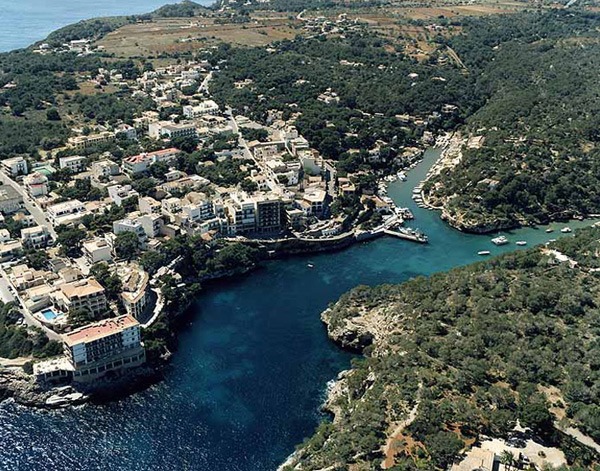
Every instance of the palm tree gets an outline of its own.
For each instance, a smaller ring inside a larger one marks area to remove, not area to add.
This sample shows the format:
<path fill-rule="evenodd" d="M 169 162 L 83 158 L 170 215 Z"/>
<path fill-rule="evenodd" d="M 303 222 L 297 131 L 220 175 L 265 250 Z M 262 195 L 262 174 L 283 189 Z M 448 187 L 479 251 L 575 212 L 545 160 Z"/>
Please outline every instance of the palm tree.
<path fill-rule="evenodd" d="M 504 464 L 507 471 L 510 471 L 514 463 L 514 457 L 513 453 L 507 450 L 506 450 L 501 453 L 500 459 L 500 463 Z"/>

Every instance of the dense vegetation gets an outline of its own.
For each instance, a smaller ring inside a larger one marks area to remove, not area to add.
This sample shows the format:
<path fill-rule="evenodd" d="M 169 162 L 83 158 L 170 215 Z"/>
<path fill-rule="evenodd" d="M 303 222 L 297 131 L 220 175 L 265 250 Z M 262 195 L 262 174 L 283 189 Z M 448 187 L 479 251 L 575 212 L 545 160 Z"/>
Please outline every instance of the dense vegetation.
<path fill-rule="evenodd" d="M 0 358 L 12 358 L 23 357 L 31 355 L 37 358 L 42 358 L 54 356 L 62 352 L 62 347 L 60 343 L 48 340 L 47 336 L 41 330 L 34 328 L 28 328 L 19 324 L 22 316 L 12 303 L 0 303 Z"/>
<path fill-rule="evenodd" d="M 598 359 L 600 340 L 600 315 L 598 275 L 592 270 L 599 265 L 600 228 L 589 228 L 554 244 L 553 248 L 571 255 L 578 264 L 558 263 L 553 255 L 539 248 L 511 254 L 427 278 L 420 277 L 399 286 L 359 287 L 343 297 L 326 316 L 332 336 L 343 341 L 360 325 L 367 328 L 369 336 L 363 331 L 364 359 L 354 362 L 352 372 L 345 378 L 345 393 L 338 396 L 332 407 L 336 412 L 336 422 L 323 424 L 314 437 L 306 442 L 300 455 L 303 470 L 323 469 L 333 464 L 335 469 L 376 469 L 383 458 L 381 449 L 395 427 L 417 403 L 417 417 L 396 438 L 395 470 L 444 469 L 466 445 L 482 434 L 495 437 L 507 437 L 518 420 L 548 444 L 562 448 L 570 464 L 587 469 L 597 469 L 598 456 L 553 427 L 554 411 L 563 411 L 571 422 L 596 440 L 600 440 L 600 366 Z M 556 387 L 561 399 L 551 402 L 544 392 Z"/>
<path fill-rule="evenodd" d="M 416 144 L 423 131 L 407 125 L 395 116 L 401 114 L 427 116 L 436 112 L 430 119 L 431 130 L 452 128 L 460 122 L 460 115 L 442 117 L 439 113 L 445 103 L 458 104 L 465 115 L 470 114 L 480 103 L 470 80 L 458 69 L 418 63 L 399 52 L 389 52 L 381 40 L 366 34 L 356 33 L 345 39 L 299 39 L 278 43 L 276 53 L 262 49 L 246 49 L 224 46 L 209 58 L 212 62 L 227 61 L 223 69 L 211 83 L 211 91 L 222 104 L 227 103 L 236 111 L 263 122 L 267 121 L 269 110 L 280 110 L 285 120 L 297 112 L 296 126 L 301 134 L 326 157 L 334 159 L 356 171 L 360 164 L 371 166 L 363 159 L 353 166 L 357 156 L 347 152 L 352 149 L 367 150 L 374 148 L 379 140 L 383 141 L 383 153 L 391 160 L 402 147 Z M 329 89 L 339 97 L 339 101 L 326 103 L 318 98 Z M 247 79 L 253 80 L 251 84 L 241 89 L 235 87 L 233 83 Z"/>
<path fill-rule="evenodd" d="M 464 21 L 462 34 L 449 42 L 459 55 L 476 81 L 477 93 L 489 97 L 485 105 L 469 118 L 467 132 L 487 136 L 482 150 L 466 149 L 461 164 L 432 180 L 429 190 L 433 199 L 442 201 L 452 218 L 463 218 L 466 227 L 489 223 L 497 223 L 506 226 L 541 222 L 575 214 L 590 214 L 600 211 L 598 152 L 600 116 L 597 97 L 600 92 L 596 72 L 600 64 L 599 33 L 600 19 L 598 15 L 585 13 L 569 14 L 557 11 L 541 15 L 530 14 Z"/>

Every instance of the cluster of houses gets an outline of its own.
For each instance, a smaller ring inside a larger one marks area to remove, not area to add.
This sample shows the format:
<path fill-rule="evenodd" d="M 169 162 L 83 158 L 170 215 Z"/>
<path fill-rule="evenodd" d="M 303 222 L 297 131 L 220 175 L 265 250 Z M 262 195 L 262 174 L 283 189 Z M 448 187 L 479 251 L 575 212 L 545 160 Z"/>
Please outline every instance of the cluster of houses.
<path fill-rule="evenodd" d="M 333 237 L 343 231 L 345 216 L 330 217 L 330 205 L 337 197 L 358 195 L 375 200 L 377 211 L 388 204 L 358 187 L 354 174 L 338 178 L 334 161 L 323 158 L 298 131 L 294 125 L 297 114 L 284 121 L 282 111 L 270 110 L 265 126 L 223 109 L 206 93 L 206 85 L 218 68 L 203 60 L 149 70 L 135 80 L 125 79 L 119 70 L 100 69 L 92 81 L 127 84 L 133 95 L 152 98 L 156 110 L 142 112 L 130 122 L 107 125 L 88 124 L 85 128 L 73 130 L 73 135 L 58 155 L 50 153 L 43 160 L 31 161 L 21 155 L 0 161 L 0 169 L 9 182 L 0 186 L 0 217 L 20 222 L 20 237 L 0 229 L 0 263 L 13 265 L 1 272 L 14 289 L 24 310 L 41 324 L 63 336 L 65 358 L 36 363 L 34 371 L 41 380 L 67 377 L 78 380 L 91 380 L 112 370 L 136 365 L 144 359 L 139 331 L 156 305 L 148 274 L 136 263 L 119 261 L 114 245 L 122 233 L 133 233 L 140 251 L 160 251 L 163 242 L 180 234 L 199 236 L 208 244 L 219 238 Z M 126 211 L 112 222 L 111 232 L 90 234 L 81 244 L 83 256 L 73 260 L 60 254 L 53 245 L 57 229 L 67 226 L 82 228 L 97 216 L 106 214 L 117 206 Z M 107 299 L 105 288 L 89 274 L 96 263 L 107 263 L 111 272 L 124 281 L 118 304 Z M 211 148 L 215 158 L 197 162 L 195 171 L 182 163 L 185 156 L 173 140 L 188 138 L 198 150 Z M 244 178 L 235 184 L 224 186 L 222 181 L 210 181 L 210 166 L 233 162 Z M 68 314 L 74 309 L 85 309 L 99 318 L 119 311 L 125 314 L 72 330 Z M 23 250 L 49 248 L 50 258 L 47 269 L 34 269 L 24 262 Z M 73 186 L 84 181 L 102 197 L 70 199 L 55 189 Z M 146 150 L 127 157 L 95 149 L 113 149 L 127 140 Z M 382 158 L 380 150 L 388 144 L 379 140 L 367 157 L 371 162 Z M 152 191 L 141 191 L 136 182 L 141 178 L 152 180 Z M 333 90 L 324 90 L 322 100 L 332 104 L 338 97 Z M 220 138 L 231 144 L 219 149 L 210 147 Z M 249 78 L 234 85 L 239 88 L 253 86 Z M 164 108 L 182 110 L 165 119 Z M 418 125 L 415 118 L 398 116 L 412 126 Z M 58 182 L 52 176 L 56 171 L 67 176 Z M 106 353 L 95 357 L 96 347 Z"/>

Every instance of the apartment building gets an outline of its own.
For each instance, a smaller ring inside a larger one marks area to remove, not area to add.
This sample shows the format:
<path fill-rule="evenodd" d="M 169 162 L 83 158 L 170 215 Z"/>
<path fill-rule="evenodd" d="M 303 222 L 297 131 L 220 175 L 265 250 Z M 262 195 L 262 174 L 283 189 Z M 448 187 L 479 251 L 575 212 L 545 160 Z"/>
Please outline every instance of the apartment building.
<path fill-rule="evenodd" d="M 197 137 L 196 123 L 184 122 L 176 123 L 168 121 L 157 121 L 159 122 L 150 123 L 148 133 L 151 138 L 156 139 L 172 139 L 176 137 Z"/>
<path fill-rule="evenodd" d="M 162 206 L 160 202 L 151 197 L 142 197 L 138 199 L 138 206 L 141 213 L 148 214 L 160 214 Z"/>
<path fill-rule="evenodd" d="M 144 153 L 123 159 L 123 168 L 124 172 L 130 175 L 134 175 L 148 171 L 153 164 L 160 162 L 171 163 L 177 158 L 180 152 L 177 148 L 169 148 L 167 149 L 161 150 L 149 153 Z"/>
<path fill-rule="evenodd" d="M 72 200 L 60 203 L 48 207 L 46 211 L 48 217 L 53 226 L 57 226 L 62 224 L 66 225 L 79 222 L 85 215 L 89 214 L 84 204 L 78 200 Z"/>
<path fill-rule="evenodd" d="M 145 360 L 145 351 L 141 340 L 140 323 L 132 316 L 127 314 L 118 317 L 101 321 L 82 327 L 64 335 L 64 348 L 66 357 L 73 370 L 73 380 L 84 382 L 93 380 L 104 375 L 110 371 L 124 370 L 143 364 Z"/>
<path fill-rule="evenodd" d="M 124 200 L 131 198 L 138 198 L 139 194 L 133 189 L 131 185 L 112 185 L 107 188 L 108 196 L 116 205 L 121 206 Z"/>
<path fill-rule="evenodd" d="M 195 119 L 205 115 L 214 114 L 219 112 L 219 107 L 215 101 L 211 100 L 206 100 L 195 106 L 183 106 L 183 112 L 184 116 L 189 119 Z"/>
<path fill-rule="evenodd" d="M 136 319 L 140 319 L 150 302 L 151 298 L 150 294 L 149 275 L 138 264 L 125 264 L 117 266 L 117 273 L 123 284 L 123 290 L 121 294 L 121 298 L 128 314 L 132 316 Z"/>
<path fill-rule="evenodd" d="M 48 243 L 50 239 L 50 234 L 46 226 L 33 226 L 35 227 L 25 228 L 21 230 L 21 240 L 24 247 L 28 248 L 39 249 L 45 247 Z"/>
<path fill-rule="evenodd" d="M 63 157 L 59 159 L 59 165 L 60 169 L 66 169 L 73 173 L 78 173 L 85 170 L 87 166 L 87 158 L 83 156 L 71 156 L 67 157 Z"/>
<path fill-rule="evenodd" d="M 55 299 L 58 304 L 66 313 L 73 309 L 77 309 L 81 308 L 86 309 L 95 315 L 105 312 L 107 308 L 107 302 L 104 289 L 96 279 L 92 278 L 76 281 L 60 285 L 60 291 L 55 294 Z"/>
<path fill-rule="evenodd" d="M 86 136 L 79 136 L 73 137 L 68 139 L 68 143 L 69 147 L 82 151 L 94 146 L 105 143 L 113 141 L 115 137 L 114 133 L 106 131 L 100 133 Z"/>
<path fill-rule="evenodd" d="M 86 258 L 90 264 L 94 264 L 102 261 L 108 262 L 112 260 L 112 248 L 106 239 L 102 238 L 97 238 L 92 240 L 87 241 L 82 244 L 82 250 Z"/>
<path fill-rule="evenodd" d="M 285 206 L 282 200 L 278 197 L 274 195 L 264 194 L 260 194 L 254 197 L 256 205 L 256 231 L 260 233 L 279 233 L 285 226 Z"/>
<path fill-rule="evenodd" d="M 92 175 L 93 179 L 97 181 L 108 180 L 113 176 L 117 175 L 121 172 L 118 164 L 108 159 L 103 160 L 92 163 L 91 167 Z"/>
<path fill-rule="evenodd" d="M 2 170 L 10 176 L 15 177 L 21 175 L 26 175 L 28 172 L 28 166 L 27 162 L 24 157 L 20 156 L 12 158 L 6 159 L 1 161 Z"/>
<path fill-rule="evenodd" d="M 145 245 L 147 241 L 147 236 L 142 223 L 139 218 L 127 218 L 113 222 L 113 233 L 116 235 L 126 232 L 130 232 L 136 234 L 141 248 L 145 248 Z"/>

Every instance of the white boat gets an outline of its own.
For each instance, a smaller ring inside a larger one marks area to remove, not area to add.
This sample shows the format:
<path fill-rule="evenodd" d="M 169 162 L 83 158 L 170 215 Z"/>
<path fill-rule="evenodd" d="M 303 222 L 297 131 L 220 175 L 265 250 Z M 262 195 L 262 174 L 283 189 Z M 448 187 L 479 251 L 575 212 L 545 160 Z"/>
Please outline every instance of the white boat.
<path fill-rule="evenodd" d="M 507 244 L 509 243 L 508 239 L 504 236 L 500 236 L 491 240 L 491 242 L 498 246 Z"/>
<path fill-rule="evenodd" d="M 549 228 L 544 232 L 549 233 L 553 232 L 553 229 L 551 228 Z"/>
<path fill-rule="evenodd" d="M 306 265 L 310 268 L 312 268 L 315 266 L 311 263 L 309 263 Z"/>
<path fill-rule="evenodd" d="M 478 255 L 483 256 L 491 255 L 489 254 L 492 252 L 488 251 L 482 250 L 484 251 L 480 251 L 479 250 Z"/>
<path fill-rule="evenodd" d="M 570 227 L 566 227 L 562 229 L 561 228 L 561 233 L 571 233 L 572 231 Z"/>
<path fill-rule="evenodd" d="M 528 244 L 527 243 L 526 241 L 518 241 L 517 240 L 516 245 L 520 246 L 524 246 Z"/>

